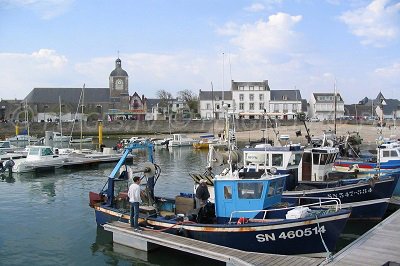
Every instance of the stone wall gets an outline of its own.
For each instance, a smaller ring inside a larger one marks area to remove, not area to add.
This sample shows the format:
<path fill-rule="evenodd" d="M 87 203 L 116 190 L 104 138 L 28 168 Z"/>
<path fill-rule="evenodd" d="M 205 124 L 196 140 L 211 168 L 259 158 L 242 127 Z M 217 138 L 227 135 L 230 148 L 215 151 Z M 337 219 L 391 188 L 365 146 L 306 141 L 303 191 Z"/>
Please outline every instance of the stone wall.
<path fill-rule="evenodd" d="M 176 133 L 204 133 L 215 132 L 216 134 L 222 132 L 224 127 L 224 120 L 215 120 L 214 125 L 212 121 L 206 120 L 170 121 L 172 122 L 158 120 L 150 121 L 119 120 L 110 122 L 106 121 L 103 122 L 103 135 L 150 135 Z M 238 119 L 235 123 L 236 132 L 259 130 L 266 128 L 265 120 L 258 120 Z M 43 136 L 45 131 L 60 131 L 59 125 L 55 122 L 49 123 L 31 123 L 29 130 L 31 135 L 40 137 Z M 0 138 L 3 138 L 15 135 L 15 123 L 0 123 Z M 83 135 L 88 136 L 97 136 L 98 132 L 98 122 L 84 122 L 83 127 Z M 70 135 L 74 123 L 62 123 L 63 135 Z M 292 120 L 290 121 L 278 121 L 278 127 L 285 126 L 289 126 L 295 124 L 301 124 L 301 122 Z M 80 123 L 75 123 L 74 128 L 73 135 L 76 136 L 80 135 Z M 19 131 L 21 133 L 26 129 L 23 124 L 19 124 Z M 275 126 L 274 122 L 272 126 L 269 122 L 268 128 Z M 328 123 L 328 120 L 322 123 Z"/>

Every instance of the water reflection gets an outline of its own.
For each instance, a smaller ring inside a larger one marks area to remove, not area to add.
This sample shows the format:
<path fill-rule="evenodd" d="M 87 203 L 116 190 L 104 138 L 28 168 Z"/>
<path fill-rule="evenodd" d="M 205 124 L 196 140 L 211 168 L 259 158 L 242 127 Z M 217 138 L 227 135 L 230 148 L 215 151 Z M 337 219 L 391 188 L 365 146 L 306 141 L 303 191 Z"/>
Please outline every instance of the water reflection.
<path fill-rule="evenodd" d="M 1 180 L 1 181 L 9 183 L 13 183 L 15 182 L 15 178 L 13 176 L 8 174 L 8 173 L 5 174 L 3 173 L 0 174 Z"/>

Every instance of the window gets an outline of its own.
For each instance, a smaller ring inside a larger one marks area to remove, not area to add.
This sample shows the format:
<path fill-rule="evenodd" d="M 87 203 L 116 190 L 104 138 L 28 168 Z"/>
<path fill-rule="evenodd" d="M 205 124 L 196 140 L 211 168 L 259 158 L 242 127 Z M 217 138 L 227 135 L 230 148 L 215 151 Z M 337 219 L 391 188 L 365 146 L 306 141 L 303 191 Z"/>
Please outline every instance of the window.
<path fill-rule="evenodd" d="M 254 101 L 254 94 L 249 94 L 249 99 L 250 101 Z"/>
<path fill-rule="evenodd" d="M 282 166 L 283 164 L 283 154 L 272 154 L 272 166 Z"/>
<path fill-rule="evenodd" d="M 239 86 L 239 90 L 243 91 L 244 90 L 244 86 Z"/>
<path fill-rule="evenodd" d="M 268 197 L 270 197 L 274 195 L 275 193 L 276 181 L 271 181 L 268 188 Z"/>
<path fill-rule="evenodd" d="M 263 110 L 264 108 L 264 103 L 259 103 L 259 110 Z"/>
<path fill-rule="evenodd" d="M 211 109 L 211 104 L 207 103 L 206 105 L 206 109 L 209 110 Z"/>
<path fill-rule="evenodd" d="M 292 109 L 293 112 L 297 112 L 298 108 L 298 105 L 297 104 L 293 104 Z"/>
<path fill-rule="evenodd" d="M 326 154 L 321 154 L 320 161 L 320 165 L 325 165 L 327 163 L 328 155 Z"/>
<path fill-rule="evenodd" d="M 302 155 L 300 154 L 292 154 L 290 158 L 289 157 L 289 161 L 288 166 L 295 166 L 299 165 L 300 161 L 301 161 Z"/>
<path fill-rule="evenodd" d="M 250 103 L 249 106 L 249 110 L 254 110 L 254 103 Z"/>
<path fill-rule="evenodd" d="M 283 105 L 283 110 L 287 112 L 288 108 L 288 106 L 285 102 Z"/>
<path fill-rule="evenodd" d="M 279 104 L 274 104 L 274 112 L 279 112 Z"/>
<path fill-rule="evenodd" d="M 397 157 L 398 156 L 397 151 L 393 150 L 390 152 L 391 157 Z"/>
<path fill-rule="evenodd" d="M 239 101 L 244 101 L 244 94 L 239 94 Z"/>
<path fill-rule="evenodd" d="M 249 90 L 254 91 L 254 86 L 249 86 Z"/>
<path fill-rule="evenodd" d="M 262 195 L 263 188 L 263 184 L 259 182 L 248 182 L 244 183 L 239 183 L 238 186 L 238 195 L 239 199 L 260 199 Z"/>
<path fill-rule="evenodd" d="M 389 151 L 383 151 L 383 157 L 389 157 L 390 155 L 389 156 Z"/>
<path fill-rule="evenodd" d="M 319 154 L 313 154 L 313 163 L 314 165 L 318 165 L 319 163 Z"/>
<path fill-rule="evenodd" d="M 264 90 L 264 87 L 262 86 L 259 87 L 260 90 Z"/>
<path fill-rule="evenodd" d="M 239 103 L 239 110 L 244 110 L 244 103 Z"/>
<path fill-rule="evenodd" d="M 224 198 L 227 199 L 232 199 L 232 187 L 230 186 L 224 186 Z"/>
<path fill-rule="evenodd" d="M 264 95 L 263 94 L 259 94 L 259 100 L 262 101 L 264 100 Z"/>

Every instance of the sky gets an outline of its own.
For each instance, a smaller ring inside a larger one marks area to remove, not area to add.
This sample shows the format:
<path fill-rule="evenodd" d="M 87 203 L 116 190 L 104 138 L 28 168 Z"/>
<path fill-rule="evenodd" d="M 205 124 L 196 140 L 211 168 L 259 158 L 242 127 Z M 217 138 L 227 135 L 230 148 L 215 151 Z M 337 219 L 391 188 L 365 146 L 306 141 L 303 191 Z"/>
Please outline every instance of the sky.
<path fill-rule="evenodd" d="M 332 92 L 336 89 L 342 96 L 346 104 L 356 103 L 364 97 L 373 98 L 381 91 L 386 98 L 399 99 L 400 79 L 400 0 L 261 0 L 257 1 L 237 0 L 83 0 L 0 0 L 0 99 L 22 99 L 35 87 L 46 87 L 108 87 L 109 74 L 115 67 L 115 60 L 119 57 L 122 62 L 122 68 L 129 73 L 129 91 L 131 95 L 135 92 L 148 98 L 155 98 L 159 90 L 167 90 L 175 97 L 180 90 L 191 90 L 197 94 L 199 90 L 230 90 L 231 81 L 268 81 L 272 90 L 299 89 L 304 99 L 309 100 L 312 92 Z"/>

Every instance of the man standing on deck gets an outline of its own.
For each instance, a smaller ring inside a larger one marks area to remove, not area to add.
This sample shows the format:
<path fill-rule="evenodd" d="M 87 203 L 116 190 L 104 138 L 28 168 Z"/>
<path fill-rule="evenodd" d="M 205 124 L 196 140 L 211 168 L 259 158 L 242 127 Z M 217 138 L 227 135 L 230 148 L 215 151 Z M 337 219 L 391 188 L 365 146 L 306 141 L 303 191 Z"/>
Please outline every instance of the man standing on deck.
<path fill-rule="evenodd" d="M 128 192 L 129 202 L 131 203 L 130 214 L 130 224 L 132 228 L 133 226 L 135 231 L 140 231 L 138 223 L 139 213 L 139 203 L 141 202 L 140 191 L 140 185 L 139 187 L 140 181 L 141 181 L 139 176 L 134 176 L 133 178 L 133 182 L 135 182 L 130 185 Z"/>
<path fill-rule="evenodd" d="M 210 196 L 207 185 L 207 180 L 203 179 L 202 178 L 199 182 L 199 186 L 197 187 L 195 197 L 196 195 L 196 202 L 197 208 L 202 207 L 204 207 L 207 203 L 208 200 Z"/>

